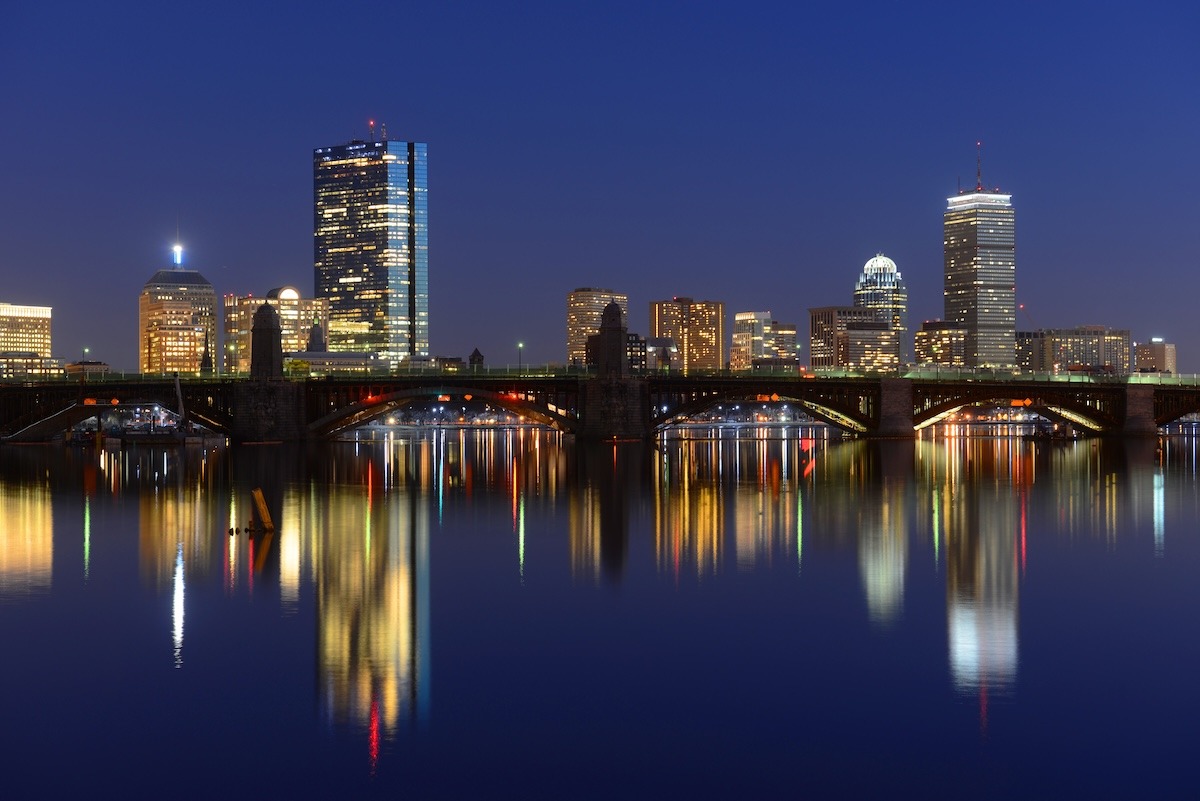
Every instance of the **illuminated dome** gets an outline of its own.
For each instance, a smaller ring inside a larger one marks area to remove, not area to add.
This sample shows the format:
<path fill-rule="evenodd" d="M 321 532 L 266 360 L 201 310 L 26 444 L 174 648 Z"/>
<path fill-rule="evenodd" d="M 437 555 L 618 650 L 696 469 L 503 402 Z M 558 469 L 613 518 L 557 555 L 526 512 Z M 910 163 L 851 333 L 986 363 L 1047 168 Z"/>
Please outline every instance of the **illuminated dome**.
<path fill-rule="evenodd" d="M 270 289 L 266 296 L 268 299 L 291 300 L 297 300 L 301 299 L 300 292 L 295 288 L 291 286 Z"/>
<path fill-rule="evenodd" d="M 898 268 L 894 261 L 880 253 L 866 262 L 863 269 L 864 275 L 888 273 L 894 274 L 898 272 Z"/>

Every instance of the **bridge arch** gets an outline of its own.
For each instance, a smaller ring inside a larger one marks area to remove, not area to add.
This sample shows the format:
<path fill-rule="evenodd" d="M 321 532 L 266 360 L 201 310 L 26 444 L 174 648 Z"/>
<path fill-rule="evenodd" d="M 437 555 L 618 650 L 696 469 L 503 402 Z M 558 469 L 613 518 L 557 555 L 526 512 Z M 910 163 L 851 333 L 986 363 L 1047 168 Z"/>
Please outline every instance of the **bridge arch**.
<path fill-rule="evenodd" d="M 490 405 L 512 412 L 559 431 L 573 434 L 579 422 L 573 413 L 541 400 L 531 393 L 469 388 L 461 386 L 421 386 L 404 388 L 365 397 L 347 405 L 337 407 L 309 423 L 308 430 L 311 435 L 324 438 L 331 438 L 416 402 L 435 401 L 440 398 L 446 398 L 450 401 L 482 401 Z"/>
<path fill-rule="evenodd" d="M 942 420 L 954 413 L 971 406 L 988 406 L 1026 410 L 1040 415 L 1053 422 L 1067 422 L 1095 433 L 1120 429 L 1124 398 L 1122 394 L 1106 390 L 1094 393 L 1079 393 L 1077 389 L 1074 395 L 1061 391 L 1044 391 L 1040 387 L 1031 392 L 1029 387 L 983 384 L 975 387 L 968 384 L 917 393 L 913 419 L 914 429 L 919 430 Z"/>
<path fill-rule="evenodd" d="M 859 408 L 846 408 L 846 404 L 836 404 L 823 397 L 807 397 L 802 393 L 783 394 L 777 391 L 767 393 L 730 390 L 726 391 L 715 390 L 680 402 L 674 407 L 667 405 L 666 411 L 659 411 L 662 407 L 655 407 L 650 423 L 651 431 L 657 432 L 695 416 L 719 404 L 751 404 L 767 402 L 789 403 L 804 411 L 819 422 L 824 422 L 849 433 L 862 434 L 870 430 L 870 417 Z"/>

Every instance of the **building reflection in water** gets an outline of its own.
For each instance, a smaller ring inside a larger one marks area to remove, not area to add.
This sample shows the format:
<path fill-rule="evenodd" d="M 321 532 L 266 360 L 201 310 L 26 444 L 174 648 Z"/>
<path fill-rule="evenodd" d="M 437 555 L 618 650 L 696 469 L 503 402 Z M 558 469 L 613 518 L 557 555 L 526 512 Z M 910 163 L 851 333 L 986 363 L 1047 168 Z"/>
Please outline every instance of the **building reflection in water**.
<path fill-rule="evenodd" d="M 340 448 L 334 458 L 313 472 L 306 493 L 289 496 L 287 506 L 295 505 L 300 511 L 285 513 L 285 519 L 295 518 L 307 541 L 299 542 L 300 562 L 310 559 L 316 595 L 317 656 L 320 703 L 327 719 L 336 724 L 348 724 L 368 730 L 374 762 L 380 737 L 393 737 L 401 721 L 427 718 L 430 703 L 429 564 L 430 491 L 443 487 L 448 467 L 444 439 L 389 442 L 384 447 Z M 288 574 L 300 574 L 304 569 L 289 552 L 280 559 Z"/>
<path fill-rule="evenodd" d="M 985 721 L 987 695 L 1011 691 L 1016 680 L 1019 656 L 1018 585 L 1028 498 L 1035 474 L 1033 452 L 1019 440 L 1010 439 L 950 437 L 918 444 L 918 465 L 932 505 L 931 516 L 937 523 L 935 531 L 946 568 L 946 606 L 950 672 L 957 691 L 979 697 Z"/>
<path fill-rule="evenodd" d="M 857 499 L 846 499 L 847 511 L 853 515 L 853 528 L 856 532 L 859 572 L 869 617 L 872 623 L 883 626 L 891 625 L 902 615 L 909 546 L 909 513 L 913 505 L 911 497 L 912 488 L 913 442 L 858 442 L 851 448 L 843 448 L 845 455 L 856 460 L 848 471 L 858 477 L 855 488 Z"/>
<path fill-rule="evenodd" d="M 51 588 L 53 561 L 53 515 L 50 496 L 50 481 L 44 474 L 40 479 L 17 483 L 6 483 L 0 490 L 0 599 L 17 598 L 45 592 Z"/>

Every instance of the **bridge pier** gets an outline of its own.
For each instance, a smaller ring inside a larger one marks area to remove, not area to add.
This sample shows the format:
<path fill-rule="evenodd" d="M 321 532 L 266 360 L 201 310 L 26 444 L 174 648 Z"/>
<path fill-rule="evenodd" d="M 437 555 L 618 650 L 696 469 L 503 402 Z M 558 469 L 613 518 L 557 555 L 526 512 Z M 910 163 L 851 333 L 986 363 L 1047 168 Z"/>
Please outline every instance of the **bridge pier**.
<path fill-rule="evenodd" d="M 583 412 L 577 435 L 582 440 L 644 439 L 649 436 L 649 394 L 647 380 L 611 375 L 591 378 L 580 382 L 580 407 Z"/>
<path fill-rule="evenodd" d="M 867 433 L 868 437 L 895 439 L 914 439 L 916 435 L 914 424 L 913 383 L 900 378 L 881 378 L 880 383 L 880 392 L 878 425 L 874 430 Z"/>
<path fill-rule="evenodd" d="M 236 385 L 234 395 L 235 409 L 231 437 L 234 442 L 299 441 L 306 438 L 304 384 L 279 380 L 247 380 Z"/>
<path fill-rule="evenodd" d="M 1158 430 L 1155 414 L 1155 389 L 1153 385 L 1127 383 L 1125 387 L 1125 408 L 1120 433 L 1129 436 L 1157 436 Z"/>

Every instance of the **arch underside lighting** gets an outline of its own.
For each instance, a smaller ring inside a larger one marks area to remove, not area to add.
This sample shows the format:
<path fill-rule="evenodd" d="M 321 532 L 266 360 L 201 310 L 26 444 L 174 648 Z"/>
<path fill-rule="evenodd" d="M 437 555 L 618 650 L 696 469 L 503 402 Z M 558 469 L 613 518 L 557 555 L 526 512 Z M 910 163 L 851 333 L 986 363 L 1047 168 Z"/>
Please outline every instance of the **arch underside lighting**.
<path fill-rule="evenodd" d="M 308 425 L 310 432 L 323 437 L 332 437 L 380 418 L 414 403 L 436 402 L 439 397 L 450 396 L 450 403 L 460 403 L 469 398 L 471 402 L 481 401 L 565 433 L 573 433 L 578 425 L 575 417 L 550 404 L 533 399 L 528 394 L 496 392 L 489 390 L 436 387 L 425 387 L 404 390 L 373 397 L 336 410 Z"/>

